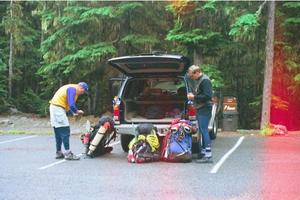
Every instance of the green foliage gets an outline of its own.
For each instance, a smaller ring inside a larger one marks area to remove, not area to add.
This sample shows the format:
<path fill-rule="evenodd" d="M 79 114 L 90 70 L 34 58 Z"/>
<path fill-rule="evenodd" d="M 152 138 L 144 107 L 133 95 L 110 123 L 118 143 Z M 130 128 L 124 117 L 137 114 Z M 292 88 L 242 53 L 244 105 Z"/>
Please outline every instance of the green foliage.
<path fill-rule="evenodd" d="M 91 64 L 96 62 L 102 58 L 110 55 L 114 54 L 116 50 L 112 44 L 106 43 L 98 43 L 100 44 L 90 45 L 85 47 L 72 54 L 67 55 L 61 59 L 40 68 L 38 72 L 40 74 L 47 74 L 52 71 L 56 71 L 59 70 L 64 74 L 69 74 L 73 72 L 77 68 L 82 66 L 82 61 L 84 61 L 87 65 L 87 63 Z"/>
<path fill-rule="evenodd" d="M 75 83 L 79 81 L 85 81 L 89 83 L 92 96 L 88 102 L 86 98 L 80 98 L 78 104 L 87 112 L 87 108 L 91 108 L 90 112 L 97 115 L 111 107 L 111 100 L 108 96 L 107 80 L 111 77 L 119 75 L 107 66 L 106 62 L 108 58 L 158 50 L 174 53 L 181 53 L 189 57 L 195 63 L 203 63 L 204 72 L 209 75 L 212 80 L 214 88 L 220 88 L 224 94 L 236 95 L 239 100 L 239 112 L 241 128 L 257 128 L 260 119 L 261 99 L 265 53 L 265 39 L 267 16 L 264 7 L 264 2 L 229 2 L 210 1 L 182 2 L 178 1 L 164 2 L 149 1 L 133 2 L 93 1 L 41 1 L 25 2 L 13 1 L 13 18 L 10 17 L 10 2 L 0 3 L 0 55 L 0 112 L 9 108 L 11 100 L 7 99 L 7 69 L 9 53 L 9 36 L 12 31 L 14 39 L 13 68 L 13 99 L 18 108 L 25 112 L 31 112 L 44 113 L 48 106 L 48 101 L 59 86 L 68 83 Z M 284 36 L 283 47 L 288 58 L 285 62 L 291 73 L 295 74 L 294 80 L 300 84 L 299 65 L 299 20 L 300 6 L 299 2 L 277 2 L 276 9 L 284 27 Z"/>
<path fill-rule="evenodd" d="M 260 121 L 262 105 L 262 95 L 257 96 L 259 97 L 254 97 L 254 98 L 249 104 L 249 112 L 248 116 L 252 119 L 249 123 L 251 124 L 248 124 L 252 127 L 258 128 L 260 125 Z"/>
<path fill-rule="evenodd" d="M 231 27 L 229 34 L 231 36 L 233 36 L 236 41 L 240 40 L 241 41 L 253 41 L 256 37 L 257 28 L 260 26 L 259 22 L 262 11 L 265 6 L 267 2 L 268 1 L 262 1 L 264 2 L 260 4 L 256 12 L 244 14 L 239 17 L 235 20 L 235 22 Z"/>
<path fill-rule="evenodd" d="M 82 13 L 90 10 L 90 7 L 75 5 L 77 6 L 69 6 L 64 8 L 65 13 L 66 12 L 73 13 Z M 45 14 L 47 13 L 46 11 Z"/>
<path fill-rule="evenodd" d="M 16 103 L 18 109 L 23 112 L 36 113 L 41 114 L 39 115 L 46 116 L 44 115 L 48 114 L 48 108 L 49 104 L 48 101 L 41 99 L 39 95 L 35 93 L 30 89 L 28 89 L 28 90 L 24 92 L 24 94 L 19 97 Z"/>
<path fill-rule="evenodd" d="M 14 2 L 12 8 L 9 7 L 7 11 L 7 15 L 3 17 L 2 24 L 3 25 L 5 29 L 5 33 L 9 35 L 11 33 L 13 33 L 13 38 L 15 54 L 17 53 L 21 53 L 22 54 L 27 48 L 29 46 L 33 45 L 34 40 L 37 36 L 37 32 L 36 30 L 32 28 L 31 23 L 33 22 L 25 20 L 27 19 L 23 16 L 25 13 L 24 8 L 26 4 L 25 5 L 20 2 Z M 13 13 L 14 13 L 13 17 L 10 17 L 10 10 L 11 8 Z"/>
<path fill-rule="evenodd" d="M 268 124 L 266 125 L 261 129 L 260 134 L 264 136 L 271 136 L 273 131 L 271 126 L 272 125 Z"/>
<path fill-rule="evenodd" d="M 7 133 L 6 131 L 6 134 L 13 135 L 17 135 L 26 134 L 27 132 L 23 130 L 13 129 L 11 131 L 10 129 Z"/>
<path fill-rule="evenodd" d="M 294 78 L 295 81 L 299 81 L 300 83 L 300 73 L 298 73 Z"/>
<path fill-rule="evenodd" d="M 154 45 L 160 42 L 159 41 L 159 40 L 153 36 L 149 35 L 150 36 L 145 35 L 135 34 L 131 34 L 126 36 L 120 40 L 126 44 L 139 45 L 147 44 Z"/>
<path fill-rule="evenodd" d="M 3 67 L 4 66 L 6 65 L 2 65 L 2 66 L 2 68 L 0 64 L 0 99 L 4 98 L 2 99 L 4 99 L 5 96 L 6 98 L 7 92 L 6 84 L 7 80 L 7 77 L 5 76 L 6 72 L 6 67 Z"/>
<path fill-rule="evenodd" d="M 141 8 L 144 6 L 143 3 L 139 2 L 123 2 L 118 5 L 118 9 L 121 15 L 122 14 L 126 12 L 131 11 L 136 9 Z"/>
<path fill-rule="evenodd" d="M 256 14 L 246 14 L 241 16 L 240 16 L 232 26 L 230 31 L 229 34 L 230 35 L 236 37 L 234 38 L 239 38 L 243 40 L 254 40 L 255 36 L 255 32 L 257 27 L 259 26 L 258 19 Z"/>
<path fill-rule="evenodd" d="M 9 107 L 9 105 L 6 99 L 7 95 L 6 80 L 6 78 L 3 74 L 2 76 L 3 72 L 2 74 L 3 71 L 0 70 L 0 81 L 1 79 L 0 84 L 0 113 L 3 112 L 4 112 L 8 111 Z"/>
<path fill-rule="evenodd" d="M 80 17 L 81 19 L 85 19 L 87 18 L 89 19 L 93 17 L 107 17 L 111 18 L 116 17 L 115 13 L 113 11 L 113 7 L 109 6 L 107 7 L 95 8 L 91 8 L 83 13 L 82 13 Z"/>
<path fill-rule="evenodd" d="M 0 58 L 0 113 L 3 113 L 8 111 L 9 109 L 9 104 L 6 99 L 7 95 L 7 83 L 6 85 L 7 79 L 6 75 L 7 69 L 7 65 L 2 61 L 1 57 Z M 0 51 L 0 56 L 1 56 L 1 49 Z"/>
<path fill-rule="evenodd" d="M 5 9 L 0 6 L 0 35 L 4 37 L 0 37 L 0 80 L 0 102 L 2 105 L 0 110 L 6 110 L 7 112 L 9 106 L 15 106 L 13 105 L 9 105 L 13 100 L 19 98 L 23 91 L 29 87 L 34 89 L 38 87 L 37 81 L 39 77 L 33 76 L 40 61 L 40 55 L 37 49 L 37 45 L 40 39 L 39 34 L 40 34 L 37 17 L 33 15 L 31 11 L 35 8 L 36 4 L 31 2 L 19 2 L 13 1 L 11 7 L 9 3 L 7 3 Z M 13 77 L 6 77 L 8 74 L 8 66 L 10 42 L 10 36 L 12 36 L 12 65 Z M 12 79 L 12 99 L 8 99 L 8 79 Z"/>
<path fill-rule="evenodd" d="M 295 62 L 292 60 L 288 60 L 284 63 L 290 68 L 288 69 L 295 69 L 300 67 L 300 65 Z"/>
<path fill-rule="evenodd" d="M 7 86 L 7 66 L 8 62 L 7 50 L 8 42 L 6 37 L 5 36 L 5 28 L 2 17 L 6 10 L 4 6 L 5 4 L 0 5 L 0 36 L 1 34 L 0 41 L 0 113 L 3 113 L 9 110 L 9 106 L 7 98 L 7 91 L 8 93 Z"/>
<path fill-rule="evenodd" d="M 219 32 L 215 32 L 208 30 L 197 28 L 191 31 L 185 32 L 180 32 L 179 30 L 175 29 L 171 30 L 168 34 L 166 38 L 166 40 L 174 41 L 187 45 L 200 45 L 204 43 L 213 42 L 220 39 L 222 37 L 220 33 Z"/>
<path fill-rule="evenodd" d="M 51 48 L 50 47 L 54 45 L 58 38 L 62 39 L 64 32 L 68 29 L 64 28 L 63 28 L 54 33 L 45 40 L 42 43 L 41 48 L 41 52 L 44 53 L 49 52 L 47 51 Z"/>
<path fill-rule="evenodd" d="M 284 23 L 286 25 L 300 25 L 300 17 L 291 17 L 287 19 L 286 19 Z"/>
<path fill-rule="evenodd" d="M 296 85 L 294 85 L 290 87 L 292 91 L 296 93 L 299 90 L 297 86 L 300 82 L 300 63 L 299 52 L 300 48 L 299 44 L 300 18 L 300 3 L 298 2 L 285 2 L 287 3 L 283 3 L 283 7 L 281 8 L 280 9 L 281 18 L 283 18 L 283 24 L 285 29 L 284 48 L 285 54 L 287 55 L 287 59 L 285 62 L 288 67 L 290 74 L 294 74 L 294 80 L 296 81 Z"/>
<path fill-rule="evenodd" d="M 0 59 L 0 71 L 4 71 L 5 70 L 7 66 L 6 63 L 5 64 L 1 58 Z"/>
<path fill-rule="evenodd" d="M 216 5 L 216 1 L 214 0 L 208 0 L 204 5 L 202 8 L 207 11 L 209 11 L 216 12 L 217 8 Z"/>
<path fill-rule="evenodd" d="M 208 75 L 212 82 L 213 87 L 216 88 L 220 88 L 224 86 L 224 81 L 220 70 L 217 69 L 217 66 L 208 64 L 202 64 L 201 66 L 204 72 L 204 73 Z"/>
<path fill-rule="evenodd" d="M 254 101 L 249 103 L 249 104 L 253 109 L 258 110 L 256 109 L 254 108 L 261 107 L 262 101 L 262 96 L 258 96 L 260 97 L 256 97 Z M 257 109 L 259 110 L 261 109 Z"/>
<path fill-rule="evenodd" d="M 164 6 L 165 2 L 156 3 L 150 2 L 140 2 L 136 3 L 132 2 L 123 2 L 117 5 L 119 12 L 123 14 L 120 15 L 121 26 L 122 25 L 124 29 L 120 29 L 120 36 L 119 45 L 122 50 L 118 50 L 124 55 L 127 54 L 137 54 L 143 52 L 150 52 L 153 50 L 159 50 L 161 49 L 168 50 L 169 48 L 168 44 L 163 40 L 167 31 L 170 27 L 166 18 L 166 14 L 164 10 Z M 132 9 L 130 12 L 128 8 Z"/>
<path fill-rule="evenodd" d="M 287 8 L 291 8 L 293 9 L 297 8 L 295 9 L 300 9 L 300 2 L 286 2 L 288 3 L 284 3 L 283 6 Z"/>
<path fill-rule="evenodd" d="M 165 6 L 165 11 L 167 11 L 173 13 L 175 12 L 174 7 L 171 5 L 173 4 L 169 4 Z"/>
<path fill-rule="evenodd" d="M 199 2 L 195 3 L 194 10 L 188 10 L 184 13 L 190 13 L 189 15 L 185 14 L 177 13 L 175 12 L 180 12 L 180 10 L 185 10 L 185 8 L 179 6 L 190 6 L 187 4 L 178 4 L 175 10 L 173 5 L 166 8 L 166 9 L 174 14 L 174 16 L 178 16 L 174 21 L 174 27 L 168 33 L 165 39 L 168 41 L 174 42 L 177 45 L 173 48 L 180 52 L 186 54 L 195 55 L 196 50 L 201 56 L 206 57 L 204 63 L 211 63 L 209 64 L 201 64 L 203 70 L 210 78 L 212 82 L 214 88 L 220 88 L 224 86 L 224 81 L 221 73 L 216 62 L 209 59 L 209 57 L 217 54 L 217 53 L 225 43 L 224 37 L 217 27 L 211 26 L 210 22 L 213 20 L 213 16 L 209 13 L 217 13 L 217 2 L 212 0 L 212 1 L 203 2 Z M 193 23 L 193 27 L 189 26 Z"/>

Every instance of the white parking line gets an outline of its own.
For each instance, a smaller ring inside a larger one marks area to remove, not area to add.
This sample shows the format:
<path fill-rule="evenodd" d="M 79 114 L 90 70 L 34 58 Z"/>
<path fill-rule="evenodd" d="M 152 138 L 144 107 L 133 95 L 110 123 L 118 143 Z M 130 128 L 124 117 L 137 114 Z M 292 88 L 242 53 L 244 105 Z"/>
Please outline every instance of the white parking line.
<path fill-rule="evenodd" d="M 65 162 L 68 160 L 60 160 L 62 161 L 58 161 L 47 165 L 39 168 L 39 170 L 43 170 L 54 166 Z M 112 146 L 120 143 L 120 141 L 116 141 L 118 142 L 115 142 L 109 145 L 110 146 Z M 77 154 L 79 155 L 75 155 L 80 157 L 84 154 Z"/>
<path fill-rule="evenodd" d="M 210 173 L 217 173 L 219 169 L 226 160 L 230 155 L 231 154 L 235 151 L 242 142 L 243 141 L 245 137 L 243 136 L 239 138 L 239 139 L 234 146 L 234 147 L 229 150 L 218 162 L 211 170 Z"/>
<path fill-rule="evenodd" d="M 33 136 L 29 136 L 13 139 L 4 141 L 0 141 L 0 144 L 8 143 L 17 141 L 24 140 L 36 137 L 38 137 L 38 135 L 31 135 Z"/>
<path fill-rule="evenodd" d="M 39 168 L 39 170 L 43 170 L 51 167 L 62 163 L 68 161 L 64 159 L 65 160 L 58 161 L 53 163 Z M 79 157 L 83 155 L 84 154 L 79 154 L 75 156 L 79 156 Z"/>

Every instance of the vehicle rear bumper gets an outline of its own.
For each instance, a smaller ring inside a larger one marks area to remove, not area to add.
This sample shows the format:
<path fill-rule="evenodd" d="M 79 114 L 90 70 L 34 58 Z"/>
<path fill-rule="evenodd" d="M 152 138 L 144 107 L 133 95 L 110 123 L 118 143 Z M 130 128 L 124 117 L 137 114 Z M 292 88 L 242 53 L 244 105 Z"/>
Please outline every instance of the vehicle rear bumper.
<path fill-rule="evenodd" d="M 117 131 L 118 134 L 123 134 L 136 135 L 136 127 L 139 125 L 137 124 L 122 124 L 118 125 L 115 125 L 115 127 Z M 170 124 L 152 124 L 157 128 L 158 132 L 157 131 L 158 135 L 162 136 L 166 135 L 168 128 L 169 130 Z"/>
<path fill-rule="evenodd" d="M 140 124 L 121 124 L 119 125 L 115 125 L 115 127 L 117 131 L 118 134 L 123 134 L 136 135 L 136 127 Z M 160 136 L 165 136 L 167 134 L 169 127 L 170 129 L 170 124 L 153 124 L 157 129 L 157 134 Z M 195 125 L 197 128 L 198 130 L 198 125 L 197 121 L 192 121 L 193 125 Z M 194 134 L 192 135 L 196 135 L 198 134 Z"/>

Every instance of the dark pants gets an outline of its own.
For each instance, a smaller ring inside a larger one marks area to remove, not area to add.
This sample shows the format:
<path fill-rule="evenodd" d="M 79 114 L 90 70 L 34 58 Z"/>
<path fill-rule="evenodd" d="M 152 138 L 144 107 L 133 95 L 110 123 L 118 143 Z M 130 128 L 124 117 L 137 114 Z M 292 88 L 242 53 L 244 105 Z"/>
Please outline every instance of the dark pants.
<path fill-rule="evenodd" d="M 209 121 L 211 117 L 211 112 L 212 108 L 211 106 L 207 106 L 209 107 L 202 108 L 198 110 L 197 114 L 197 118 L 199 129 L 199 133 L 201 134 L 202 138 L 202 145 L 201 143 L 201 139 L 199 142 L 199 150 L 204 149 L 209 147 L 210 149 L 211 145 L 211 140 L 209 135 L 208 128 Z"/>
<path fill-rule="evenodd" d="M 68 126 L 69 127 L 64 127 L 54 128 L 56 143 L 56 151 L 61 151 L 61 148 L 63 142 L 64 148 L 65 150 L 69 150 L 70 149 L 69 145 L 70 131 L 70 127 Z"/>

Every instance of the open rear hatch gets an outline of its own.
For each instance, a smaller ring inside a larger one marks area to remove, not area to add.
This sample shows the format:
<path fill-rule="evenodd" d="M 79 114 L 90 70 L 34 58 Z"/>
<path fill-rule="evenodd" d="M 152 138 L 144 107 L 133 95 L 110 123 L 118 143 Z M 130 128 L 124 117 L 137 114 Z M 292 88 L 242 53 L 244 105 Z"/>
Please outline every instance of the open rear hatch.
<path fill-rule="evenodd" d="M 127 83 L 122 97 L 122 101 L 124 104 L 124 120 L 128 123 L 142 123 L 146 122 L 157 123 L 170 123 L 175 118 L 181 118 L 181 116 L 184 112 L 184 107 L 186 99 L 186 88 L 184 83 L 184 79 L 181 77 L 136 77 L 130 79 Z"/>
<path fill-rule="evenodd" d="M 125 75 L 133 77 L 158 75 L 161 76 L 174 76 L 183 75 L 186 71 L 189 66 L 189 58 L 180 55 L 160 54 L 145 54 L 147 55 L 128 56 L 113 58 L 108 60 L 108 64 L 114 67 Z"/>

